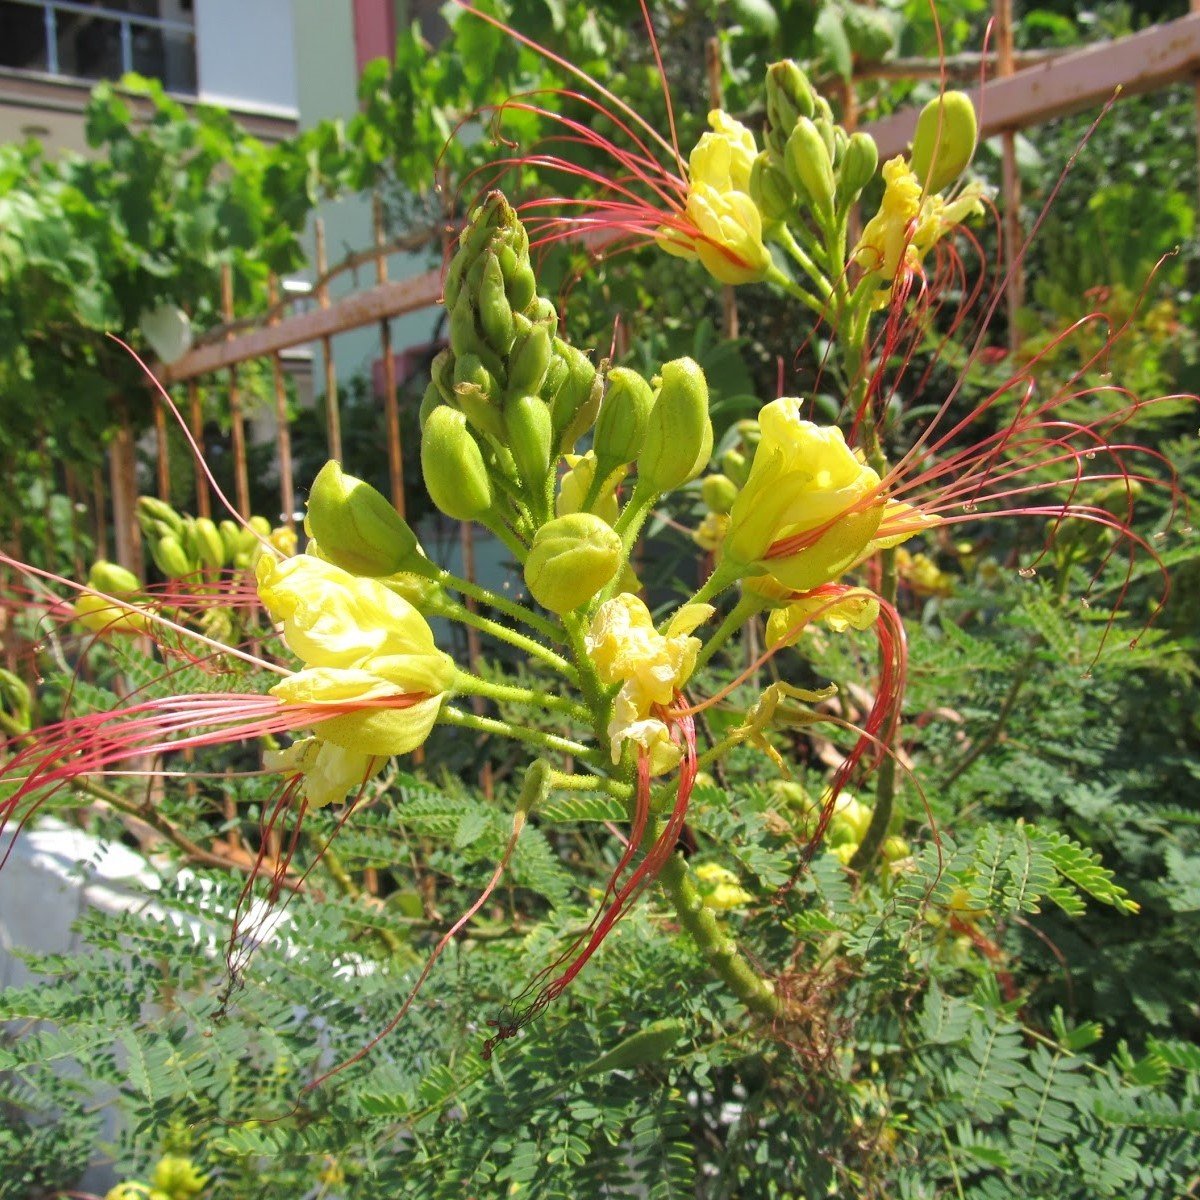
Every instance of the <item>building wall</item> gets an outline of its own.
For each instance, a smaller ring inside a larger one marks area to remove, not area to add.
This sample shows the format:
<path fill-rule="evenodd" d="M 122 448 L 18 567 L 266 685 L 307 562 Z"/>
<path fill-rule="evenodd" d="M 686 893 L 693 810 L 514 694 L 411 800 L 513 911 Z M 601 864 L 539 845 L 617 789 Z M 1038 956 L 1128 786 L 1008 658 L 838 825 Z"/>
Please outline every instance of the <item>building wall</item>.
<path fill-rule="evenodd" d="M 235 108 L 257 108 L 270 112 L 294 114 L 299 106 L 297 63 L 305 63 L 310 74 L 323 74 L 320 58 L 299 58 L 294 33 L 294 8 L 302 7 L 299 0 L 195 0 L 195 20 L 198 85 L 200 99 Z M 320 6 L 329 17 L 343 6 L 338 0 L 328 0 Z"/>

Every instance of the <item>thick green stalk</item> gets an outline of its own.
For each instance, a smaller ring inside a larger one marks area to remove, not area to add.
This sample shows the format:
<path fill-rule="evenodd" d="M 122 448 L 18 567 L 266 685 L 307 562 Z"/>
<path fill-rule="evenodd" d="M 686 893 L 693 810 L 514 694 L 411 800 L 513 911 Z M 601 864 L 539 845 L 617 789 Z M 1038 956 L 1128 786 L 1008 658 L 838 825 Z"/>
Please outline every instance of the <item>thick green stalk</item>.
<path fill-rule="evenodd" d="M 460 670 L 456 677 L 453 689 L 456 693 L 481 696 L 498 702 L 523 704 L 562 713 L 585 723 L 592 718 L 587 709 L 566 698 L 513 685 L 498 683 L 484 679 L 469 672 Z"/>
<path fill-rule="evenodd" d="M 443 615 L 460 623 L 472 626 L 494 638 L 514 646 L 565 676 L 569 681 L 577 682 L 578 674 L 566 659 L 541 643 L 499 622 L 495 621 L 452 601 L 434 611 L 431 615 Z"/>
<path fill-rule="evenodd" d="M 699 652 L 696 664 L 696 669 L 706 665 L 713 655 L 752 617 L 756 615 L 765 605 L 764 599 L 747 591 L 737 602 Z"/>
<path fill-rule="evenodd" d="M 563 640 L 562 630 L 552 622 L 522 605 L 495 594 L 489 590 L 431 564 L 428 577 L 443 586 L 456 591 L 509 616 L 535 630 L 551 641 L 561 644 Z"/>
<path fill-rule="evenodd" d="M 543 731 L 515 726 L 499 719 L 480 716 L 463 712 L 445 704 L 438 715 L 438 723 L 489 733 L 516 740 L 547 750 L 570 755 L 595 768 L 599 768 L 594 749 L 575 741 Z"/>
<path fill-rule="evenodd" d="M 675 910 L 681 925 L 687 930 L 711 969 L 748 1010 L 761 1017 L 774 1018 L 781 1013 L 781 1003 L 771 984 L 760 976 L 738 950 L 736 944 L 713 910 L 704 903 L 685 860 L 681 854 L 671 854 L 659 875 L 659 881 Z"/>

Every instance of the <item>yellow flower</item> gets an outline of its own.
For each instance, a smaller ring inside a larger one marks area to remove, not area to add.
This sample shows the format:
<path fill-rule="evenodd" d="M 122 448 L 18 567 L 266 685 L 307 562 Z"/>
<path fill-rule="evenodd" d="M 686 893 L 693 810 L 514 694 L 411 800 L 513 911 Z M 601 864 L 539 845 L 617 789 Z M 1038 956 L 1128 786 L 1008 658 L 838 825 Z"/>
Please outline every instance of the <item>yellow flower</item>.
<path fill-rule="evenodd" d="M 316 726 L 317 738 L 368 755 L 396 755 L 410 752 L 426 740 L 438 714 L 443 699 L 454 679 L 453 665 L 440 678 L 423 669 L 413 670 L 413 661 L 405 655 L 371 660 L 370 669 L 314 667 L 295 673 L 269 690 L 286 703 L 322 709 L 343 710 L 342 714 L 325 719 Z"/>
<path fill-rule="evenodd" d="M 721 110 L 716 108 L 707 115 L 712 131 L 703 134 L 689 156 L 689 176 L 692 183 L 703 183 L 723 192 L 732 191 L 748 193 L 751 172 L 758 150 L 754 136 L 750 129 Z"/>
<path fill-rule="evenodd" d="M 561 479 L 555 505 L 555 513 L 558 517 L 579 513 L 593 481 L 597 464 L 594 452 L 590 450 L 583 456 L 569 454 L 565 456 L 569 469 Z M 614 525 L 617 519 L 619 508 L 616 489 L 628 472 L 628 465 L 623 465 L 606 479 L 599 498 L 592 506 L 591 511 L 610 525 Z"/>
<path fill-rule="evenodd" d="M 715 863 L 705 863 L 695 867 L 695 872 L 705 904 L 710 908 L 719 911 L 726 911 L 745 906 L 753 900 L 753 896 L 741 886 L 737 874 Z"/>
<path fill-rule="evenodd" d="M 326 668 L 359 668 L 382 657 L 390 661 L 393 675 L 402 674 L 408 683 L 406 691 L 441 692 L 451 685 L 455 671 L 452 660 L 436 648 L 430 628 L 416 608 L 376 579 L 355 576 L 332 564 L 304 553 L 278 563 L 265 555 L 257 565 L 258 594 L 274 620 L 282 624 L 285 643 L 307 666 Z"/>
<path fill-rule="evenodd" d="M 290 557 L 296 554 L 298 546 L 298 539 L 295 529 L 285 526 L 280 526 L 272 529 L 268 539 L 273 547 L 285 557 Z"/>
<path fill-rule="evenodd" d="M 623 593 L 600 605 L 584 643 L 603 684 L 620 684 L 608 730 L 614 764 L 620 761 L 624 741 L 634 741 L 650 754 L 653 773 L 668 770 L 678 762 L 681 754 L 671 741 L 666 723 L 651 714 L 655 706 L 667 706 L 692 674 L 701 643 L 689 634 L 713 614 L 711 605 L 686 605 L 675 614 L 662 635 L 656 630 L 646 604 L 634 595 Z"/>
<path fill-rule="evenodd" d="M 871 628 L 879 617 L 879 601 L 873 594 L 864 589 L 850 589 L 836 598 L 816 593 L 794 599 L 784 607 L 774 610 L 768 619 L 765 642 L 770 647 L 794 642 L 812 619 L 823 621 L 832 631 L 840 633 L 852 628 L 860 631 Z"/>
<path fill-rule="evenodd" d="M 725 536 L 729 523 L 728 515 L 709 512 L 703 519 L 698 527 L 691 535 L 694 542 L 703 549 L 711 552 L 717 550 Z"/>
<path fill-rule="evenodd" d="M 111 598 L 95 592 L 81 591 L 73 605 L 76 621 L 89 631 L 101 635 L 118 634 L 150 634 L 154 628 L 152 622 L 140 612 L 137 606 L 127 601 Z"/>
<path fill-rule="evenodd" d="M 747 570 L 756 563 L 787 587 L 807 592 L 838 577 L 867 554 L 886 509 L 878 475 L 849 448 L 837 427 L 821 427 L 800 418 L 801 401 L 785 396 L 763 407 L 759 419 L 762 435 L 746 483 L 733 506 L 722 554 L 734 564 Z"/>
<path fill-rule="evenodd" d="M 758 150 L 751 131 L 719 109 L 708 114 L 714 132 L 704 133 L 689 157 L 689 190 L 684 209 L 684 219 L 697 233 L 666 227 L 659 230 L 658 243 L 668 253 L 699 261 L 721 283 L 740 284 L 763 279 L 772 262 L 763 240 L 762 216 L 749 193 L 750 172 Z"/>
<path fill-rule="evenodd" d="M 983 188 L 977 183 L 968 184 L 954 199 L 948 200 L 939 195 L 923 195 L 921 182 L 905 158 L 897 156 L 883 166 L 885 192 L 878 211 L 867 224 L 851 257 L 866 272 L 880 275 L 882 283 L 891 284 L 902 265 L 913 271 L 932 246 L 971 217 L 983 213 Z"/>
<path fill-rule="evenodd" d="M 268 751 L 264 756 L 264 764 L 268 770 L 290 777 L 301 775 L 305 778 L 304 792 L 309 806 L 317 808 L 341 801 L 349 792 L 356 791 L 386 763 L 386 756 L 370 756 L 312 737 L 299 740 L 284 751 Z"/>

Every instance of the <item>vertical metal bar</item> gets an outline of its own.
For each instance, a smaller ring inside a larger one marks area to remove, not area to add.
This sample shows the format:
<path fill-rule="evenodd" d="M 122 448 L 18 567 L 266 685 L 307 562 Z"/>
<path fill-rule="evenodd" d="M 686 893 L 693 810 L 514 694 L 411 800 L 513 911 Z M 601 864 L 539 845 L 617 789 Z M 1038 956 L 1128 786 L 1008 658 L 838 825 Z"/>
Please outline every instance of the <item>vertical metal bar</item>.
<path fill-rule="evenodd" d="M 93 471 L 91 490 L 94 527 L 95 551 L 97 559 L 107 559 L 109 552 L 107 512 L 106 498 L 101 467 L 96 467 Z"/>
<path fill-rule="evenodd" d="M 135 449 L 133 433 L 127 408 L 122 404 L 117 407 L 119 418 L 116 435 L 110 444 L 109 455 L 110 481 L 115 539 L 116 561 L 136 574 L 141 574 L 141 532 L 136 517 L 136 502 L 137 494 Z"/>
<path fill-rule="evenodd" d="M 190 429 L 201 459 L 195 463 L 195 485 L 197 516 L 211 517 L 211 500 L 208 481 L 203 469 L 204 433 L 200 388 L 197 380 L 193 378 L 188 381 L 189 421 Z"/>
<path fill-rule="evenodd" d="M 132 38 L 132 29 L 130 21 L 126 18 L 121 18 L 119 26 L 122 64 L 122 74 L 130 73 L 133 69 Z"/>
<path fill-rule="evenodd" d="M 277 351 L 271 355 L 274 390 L 280 477 L 280 499 L 284 525 L 293 530 L 296 503 L 289 421 L 287 407 L 287 395 L 281 354 Z M 268 304 L 274 309 L 278 299 L 278 282 L 273 274 L 268 280 Z M 279 319 L 276 313 L 267 324 L 277 324 Z"/>
<path fill-rule="evenodd" d="M 329 457 L 339 461 L 343 458 L 340 415 L 336 371 L 332 350 L 332 338 L 327 335 L 321 338 L 322 352 L 324 363 L 327 439 Z M 327 262 L 324 220 L 318 216 L 314 222 L 318 284 L 314 290 L 320 307 L 326 309 L 330 307 L 330 301 L 324 277 L 328 269 Z"/>
<path fill-rule="evenodd" d="M 237 366 L 229 368 L 229 395 L 228 399 L 235 478 L 235 499 L 239 514 L 246 520 L 250 515 L 249 485 L 244 422 L 241 401 Z M 229 324 L 234 320 L 232 267 L 227 263 L 222 265 L 221 274 L 222 304 L 224 320 Z M 230 333 L 228 336 L 231 340 L 234 335 Z"/>
<path fill-rule="evenodd" d="M 170 503 L 170 481 L 169 443 L 165 404 L 161 397 L 156 394 L 153 398 L 153 409 L 156 444 L 156 485 L 159 498 L 165 502 Z"/>
<path fill-rule="evenodd" d="M 1005 288 L 1009 349 L 1015 351 L 1019 344 L 1018 314 L 1023 303 L 1023 274 L 1020 256 L 1022 234 L 1020 221 L 1021 183 L 1016 160 L 1015 131 L 1010 129 L 1002 132 L 1002 197 Z M 1002 78 L 1015 73 L 1012 0 L 995 0 L 994 13 L 996 24 L 998 72 Z"/>
<path fill-rule="evenodd" d="M 403 463 L 395 372 L 390 323 L 385 317 L 380 323 L 380 337 L 384 382 L 384 404 L 390 489 L 393 504 L 402 517 L 405 513 Z M 385 236 L 382 203 L 377 192 L 372 198 L 375 245 L 377 249 L 376 262 L 377 284 L 387 283 L 387 257 L 384 251 Z"/>
<path fill-rule="evenodd" d="M 47 72 L 54 75 L 60 74 L 57 38 L 57 27 L 56 10 L 52 4 L 47 4 L 44 9 L 44 27 L 47 46 Z"/>

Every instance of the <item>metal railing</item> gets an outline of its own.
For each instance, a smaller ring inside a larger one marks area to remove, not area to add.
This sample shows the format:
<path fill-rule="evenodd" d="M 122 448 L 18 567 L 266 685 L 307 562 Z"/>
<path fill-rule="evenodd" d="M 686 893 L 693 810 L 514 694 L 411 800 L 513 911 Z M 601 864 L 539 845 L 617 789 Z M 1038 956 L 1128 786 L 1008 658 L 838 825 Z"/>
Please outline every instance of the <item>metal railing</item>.
<path fill-rule="evenodd" d="M 170 91 L 193 95 L 196 89 L 195 25 L 191 22 L 142 15 L 69 0 L 0 0 L 0 65 L 58 76 L 86 79 L 118 78 L 129 71 L 160 79 Z M 41 38 L 35 37 L 36 15 L 27 10 L 41 10 Z"/>

